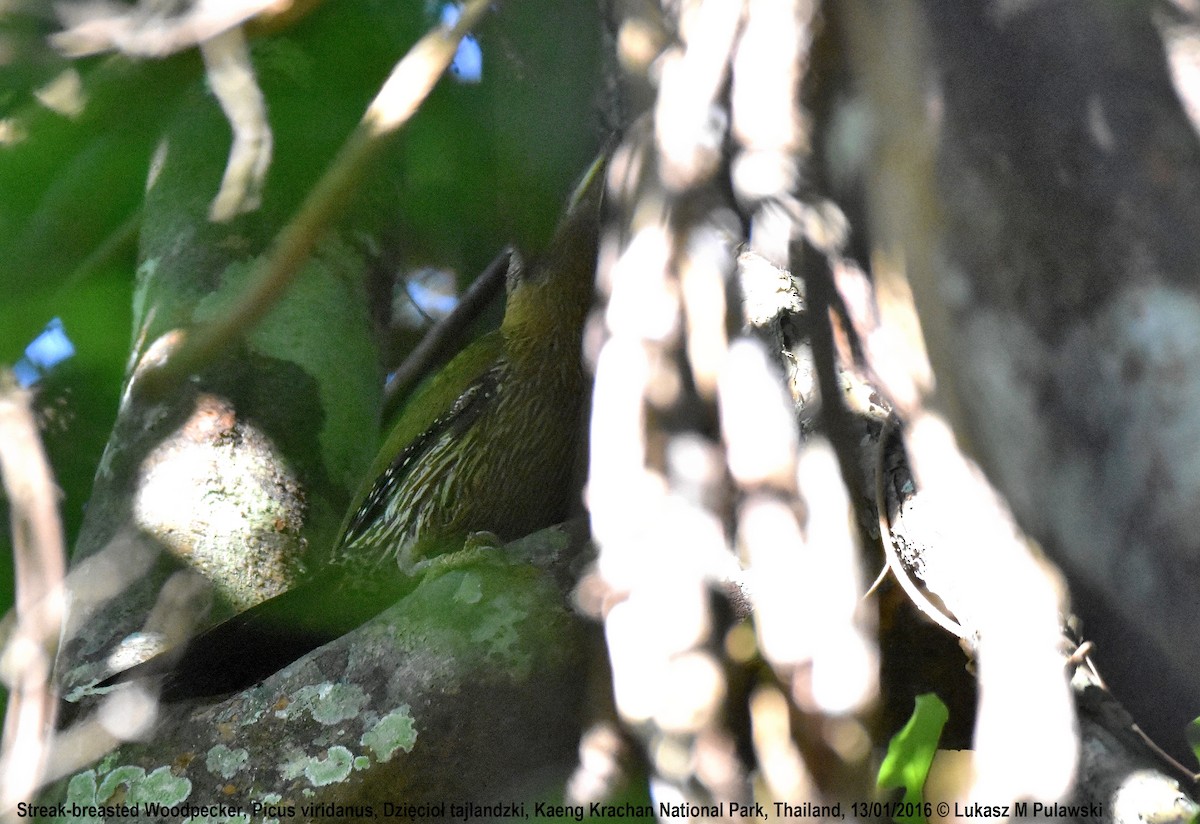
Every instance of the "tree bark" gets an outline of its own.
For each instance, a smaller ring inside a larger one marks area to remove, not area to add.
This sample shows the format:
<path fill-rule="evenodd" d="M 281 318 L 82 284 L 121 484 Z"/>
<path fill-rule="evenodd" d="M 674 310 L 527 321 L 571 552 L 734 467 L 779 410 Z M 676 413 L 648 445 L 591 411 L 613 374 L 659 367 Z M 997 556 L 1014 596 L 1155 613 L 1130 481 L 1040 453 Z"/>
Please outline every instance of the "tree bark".
<path fill-rule="evenodd" d="M 923 31 L 905 34 L 912 73 L 927 82 L 916 118 L 931 127 L 935 164 L 922 184 L 934 197 L 895 197 L 888 206 L 901 214 L 921 210 L 934 249 L 929 265 L 909 272 L 938 385 L 958 433 L 1008 500 L 1024 530 L 1062 567 L 1105 678 L 1140 723 L 1174 753 L 1183 755 L 1183 726 L 1200 712 L 1200 645 L 1200 542 L 1196 536 L 1200 473 L 1194 454 L 1200 431 L 1195 399 L 1200 389 L 1200 287 L 1195 276 L 1200 267 L 1200 146 L 1174 89 L 1163 45 L 1147 4 L 1094 4 L 1062 0 L 1014 4 L 931 0 L 917 3 Z"/>

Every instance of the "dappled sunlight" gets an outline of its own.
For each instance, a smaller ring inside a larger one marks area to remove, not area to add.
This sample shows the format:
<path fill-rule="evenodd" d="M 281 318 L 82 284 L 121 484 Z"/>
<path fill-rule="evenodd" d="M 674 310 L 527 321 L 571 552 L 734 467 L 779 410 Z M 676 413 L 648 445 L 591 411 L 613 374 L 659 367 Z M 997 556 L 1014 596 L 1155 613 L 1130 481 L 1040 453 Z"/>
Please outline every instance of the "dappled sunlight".
<path fill-rule="evenodd" d="M 1197 597 L 1196 318 L 1200 316 L 1200 0 L 1082 4 L 900 0 L 619 0 L 543 7 L 490 0 L 189 0 L 179 3 L 0 0 L 0 245 L 11 285 L 0 382 L 0 453 L 18 586 L 0 660 L 9 705 L 0 755 L 0 819 L 27 798 L 137 805 L 155 779 L 192 802 L 313 821 L 375 817 L 452 818 L 907 821 L 1096 817 L 1110 824 L 1195 819 L 1195 751 Z M 93 429 L 82 442 L 55 437 L 67 417 Z"/>
<path fill-rule="evenodd" d="M 87 102 L 78 70 L 68 67 L 49 83 L 34 91 L 34 95 L 40 103 L 50 110 L 67 117 L 76 117 L 82 113 Z"/>

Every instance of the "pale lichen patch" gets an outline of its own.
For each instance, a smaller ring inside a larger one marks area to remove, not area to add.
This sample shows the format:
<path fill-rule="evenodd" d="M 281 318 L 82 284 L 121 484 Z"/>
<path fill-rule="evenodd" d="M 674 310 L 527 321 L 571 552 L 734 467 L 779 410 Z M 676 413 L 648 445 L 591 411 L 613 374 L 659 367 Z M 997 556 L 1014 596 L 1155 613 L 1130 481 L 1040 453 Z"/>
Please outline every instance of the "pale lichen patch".
<path fill-rule="evenodd" d="M 293 780 L 303 774 L 309 760 L 309 756 L 299 749 L 292 749 L 285 756 L 285 760 L 279 765 L 279 771 L 283 779 L 289 781 Z"/>
<path fill-rule="evenodd" d="M 333 746 L 328 749 L 323 757 L 308 756 L 301 753 L 294 754 L 279 768 L 283 778 L 290 781 L 302 776 L 314 787 L 324 786 L 342 781 L 351 773 L 355 760 L 354 754 L 344 746 Z"/>
<path fill-rule="evenodd" d="M 72 805 L 93 806 L 97 804 L 97 777 L 95 771 L 87 770 L 72 777 L 68 783 L 66 793 L 65 804 Z M 74 817 L 70 819 L 83 824 L 102 824 L 102 819 L 92 816 Z M 67 821 L 67 817 L 57 817 L 55 821 Z"/>
<path fill-rule="evenodd" d="M 529 656 L 520 654 L 520 634 L 516 626 L 528 615 L 520 606 L 505 594 L 493 598 L 487 603 L 485 612 L 478 626 L 471 634 L 472 642 L 486 644 L 496 653 L 509 660 L 510 664 L 518 669 L 529 665 Z"/>
<path fill-rule="evenodd" d="M 342 781 L 350 774 L 354 757 L 350 750 L 341 746 L 335 746 L 328 749 L 325 758 L 310 758 L 304 769 L 304 775 L 313 786 L 324 786 Z"/>
<path fill-rule="evenodd" d="M 68 781 L 65 802 L 85 807 L 110 804 L 123 787 L 123 792 L 119 797 L 123 805 L 144 808 L 146 804 L 168 807 L 179 804 L 187 799 L 192 790 L 192 783 L 185 777 L 174 775 L 169 767 L 162 766 L 147 774 L 143 767 L 132 765 L 122 765 L 106 772 L 89 769 L 76 774 Z M 75 822 L 101 822 L 99 818 L 73 816 L 66 819 Z"/>
<path fill-rule="evenodd" d="M 154 802 L 168 807 L 185 801 L 191 793 L 192 783 L 185 777 L 174 775 L 169 766 L 161 766 L 130 786 L 129 797 L 131 801 L 137 803 Z"/>
<path fill-rule="evenodd" d="M 218 744 L 208 751 L 205 761 L 205 765 L 209 771 L 226 779 L 230 778 L 243 768 L 249 762 L 249 752 L 244 748 L 231 749 L 223 744 Z"/>
<path fill-rule="evenodd" d="M 341 682 L 337 683 L 325 682 L 320 684 L 303 687 L 297 691 L 289 705 L 276 713 L 277 717 L 287 718 L 300 711 L 307 711 L 315 721 L 323 725 L 329 726 L 357 716 L 369 699 L 358 685 Z"/>
<path fill-rule="evenodd" d="M 374 726 L 361 737 L 360 743 L 374 752 L 380 762 L 388 762 L 399 749 L 407 753 L 412 751 L 418 734 L 408 705 L 402 705 L 378 721 Z"/>

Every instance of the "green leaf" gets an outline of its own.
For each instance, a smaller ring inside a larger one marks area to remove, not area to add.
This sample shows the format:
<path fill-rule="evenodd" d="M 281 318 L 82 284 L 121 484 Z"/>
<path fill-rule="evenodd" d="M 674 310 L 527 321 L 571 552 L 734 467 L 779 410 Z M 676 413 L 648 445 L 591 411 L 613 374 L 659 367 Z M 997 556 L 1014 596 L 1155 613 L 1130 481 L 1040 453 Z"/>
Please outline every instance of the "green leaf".
<path fill-rule="evenodd" d="M 1197 760 L 1200 761 L 1200 716 L 1189 723 L 1185 731 L 1186 738 Z"/>
<path fill-rule="evenodd" d="M 880 767 L 876 785 L 882 789 L 905 788 L 904 802 L 918 804 L 923 800 L 923 787 L 936 751 L 939 738 L 948 717 L 947 706 L 933 692 L 917 696 L 913 714 L 907 723 L 889 742 L 888 751 Z M 923 824 L 926 820 L 922 814 L 908 816 L 900 816 L 895 819 L 906 824 Z"/>

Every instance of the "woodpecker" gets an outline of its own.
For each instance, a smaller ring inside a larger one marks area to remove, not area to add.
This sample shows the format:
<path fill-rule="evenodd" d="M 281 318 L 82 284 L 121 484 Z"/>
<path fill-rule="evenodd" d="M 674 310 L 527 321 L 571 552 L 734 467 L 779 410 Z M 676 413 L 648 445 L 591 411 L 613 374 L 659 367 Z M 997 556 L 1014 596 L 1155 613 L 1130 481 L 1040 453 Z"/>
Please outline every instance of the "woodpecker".
<path fill-rule="evenodd" d="M 363 624 L 418 584 L 423 569 L 444 555 L 462 549 L 469 536 L 484 532 L 506 542 L 568 519 L 573 505 L 573 478 L 582 435 L 586 389 L 581 350 L 583 326 L 592 301 L 604 176 L 603 156 L 588 169 L 572 197 L 565 216 L 542 255 L 527 265 L 515 254 L 507 271 L 505 312 L 500 328 L 471 344 L 414 394 L 388 435 L 340 530 L 329 565 L 305 582 L 195 637 L 182 652 L 169 652 L 108 678 L 101 686 L 145 676 L 162 677 L 160 696 L 168 701 L 228 693 L 252 685 L 306 653 Z"/>

